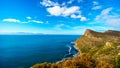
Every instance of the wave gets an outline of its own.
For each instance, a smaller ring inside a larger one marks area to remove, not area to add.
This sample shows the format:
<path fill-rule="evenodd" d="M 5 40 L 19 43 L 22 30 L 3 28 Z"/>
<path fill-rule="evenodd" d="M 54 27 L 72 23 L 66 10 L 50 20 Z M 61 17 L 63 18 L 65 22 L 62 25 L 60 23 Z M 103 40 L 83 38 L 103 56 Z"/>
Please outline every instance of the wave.
<path fill-rule="evenodd" d="M 78 56 L 78 51 L 75 46 L 74 43 L 75 42 L 71 42 L 69 43 L 71 44 L 67 45 L 68 49 L 68 53 L 64 55 L 63 59 L 55 63 L 59 63 L 64 61 L 70 58 L 72 58 L 76 56 L 77 54 Z M 77 53 L 72 52 L 75 51 Z"/>
<path fill-rule="evenodd" d="M 64 58 L 70 57 L 72 48 L 70 45 L 67 45 L 68 49 L 68 53 L 64 55 Z"/>
<path fill-rule="evenodd" d="M 70 45 L 69 48 L 68 52 L 70 52 L 67 54 L 71 54 L 72 47 Z"/>

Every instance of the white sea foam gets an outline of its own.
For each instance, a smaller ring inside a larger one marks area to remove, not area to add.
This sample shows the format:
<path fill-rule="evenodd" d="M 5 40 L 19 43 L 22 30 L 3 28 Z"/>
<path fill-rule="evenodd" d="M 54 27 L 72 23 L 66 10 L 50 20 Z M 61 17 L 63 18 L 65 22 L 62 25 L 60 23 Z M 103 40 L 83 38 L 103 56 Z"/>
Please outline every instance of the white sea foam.
<path fill-rule="evenodd" d="M 68 52 L 70 52 L 67 54 L 71 54 L 72 47 L 70 45 L 69 48 Z"/>
<path fill-rule="evenodd" d="M 55 63 L 59 63 L 64 61 L 70 58 L 72 58 L 79 54 L 79 51 L 78 53 L 73 55 L 73 57 L 67 57 L 67 56 L 71 55 L 72 49 L 73 46 L 77 51 L 77 47 L 76 49 L 75 45 L 67 45 L 68 49 L 68 53 L 63 56 L 65 57 L 61 60 Z M 71 44 L 74 44 L 74 42 L 71 42 Z"/>

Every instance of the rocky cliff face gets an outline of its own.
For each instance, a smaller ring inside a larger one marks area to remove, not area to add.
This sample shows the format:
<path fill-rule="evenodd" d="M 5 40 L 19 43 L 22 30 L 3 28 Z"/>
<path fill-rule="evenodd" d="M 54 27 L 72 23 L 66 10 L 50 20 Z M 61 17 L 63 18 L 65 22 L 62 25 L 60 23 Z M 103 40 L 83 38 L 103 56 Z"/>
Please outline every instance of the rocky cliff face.
<path fill-rule="evenodd" d="M 92 55 L 98 62 L 101 61 L 105 60 L 106 61 L 109 63 L 114 65 L 115 64 L 115 60 L 116 56 L 118 56 L 120 53 L 120 31 L 109 30 L 102 33 L 100 32 L 96 32 L 92 30 L 88 29 L 87 29 L 82 37 L 80 38 L 75 42 L 76 46 L 81 53 L 88 53 Z"/>
<path fill-rule="evenodd" d="M 96 36 L 96 38 L 98 34 L 102 34 L 103 33 L 92 31 L 94 30 L 87 29 L 84 34 L 84 36 L 91 37 L 92 37 Z"/>
<path fill-rule="evenodd" d="M 102 33 L 100 32 L 96 32 L 92 30 L 88 29 L 87 29 L 84 34 L 84 36 L 91 37 L 95 37 L 93 38 L 97 37 L 95 38 L 99 37 L 100 38 L 107 37 L 120 37 L 120 31 L 108 30 Z M 110 39 L 109 38 L 109 40 L 110 40 Z"/>
<path fill-rule="evenodd" d="M 87 29 L 82 37 L 81 37 L 75 42 L 76 46 L 78 49 L 80 53 L 80 54 L 75 57 L 72 59 L 68 59 L 62 62 L 58 63 L 50 64 L 52 63 L 47 63 L 37 64 L 32 67 L 35 68 L 47 68 L 45 67 L 50 68 L 120 68 L 120 31 L 116 31 L 110 30 L 107 31 L 102 33 L 93 31 L 94 30 Z"/>
<path fill-rule="evenodd" d="M 120 42 L 120 31 L 109 30 L 102 33 L 100 32 L 96 32 L 92 30 L 88 29 L 87 29 L 82 37 L 78 39 L 75 43 L 78 48 L 80 49 L 86 47 L 84 48 L 88 47 L 88 49 L 92 47 L 97 47 L 107 44 L 105 43 L 111 41 L 114 42 Z"/>

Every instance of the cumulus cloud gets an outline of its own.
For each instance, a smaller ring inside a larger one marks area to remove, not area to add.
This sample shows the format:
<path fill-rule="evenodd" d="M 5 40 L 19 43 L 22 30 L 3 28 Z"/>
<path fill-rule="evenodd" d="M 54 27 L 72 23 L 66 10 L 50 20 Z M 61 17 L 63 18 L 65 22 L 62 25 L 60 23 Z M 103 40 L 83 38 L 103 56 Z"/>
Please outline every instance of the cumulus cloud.
<path fill-rule="evenodd" d="M 79 15 L 72 14 L 71 17 L 72 18 L 80 18 L 80 21 L 87 21 L 87 18 L 83 16 Z"/>
<path fill-rule="evenodd" d="M 81 17 L 80 21 L 87 21 L 87 18 L 85 17 Z"/>
<path fill-rule="evenodd" d="M 67 17 L 68 16 L 72 18 L 79 18 L 81 22 L 82 21 L 86 21 L 87 19 L 87 18 L 82 16 L 81 14 L 80 7 L 79 6 L 65 7 L 55 6 L 53 7 L 47 8 L 47 11 L 51 14 L 49 15 L 56 16 L 60 16 Z M 77 14 L 77 15 L 76 16 L 76 14 Z"/>
<path fill-rule="evenodd" d="M 68 8 L 66 7 L 55 6 L 53 7 L 47 8 L 47 10 L 51 15 L 58 16 L 70 16 L 70 15 L 75 13 L 79 13 L 80 11 L 79 12 L 80 7 L 76 6 L 73 6 Z"/>
<path fill-rule="evenodd" d="M 44 1 L 40 2 L 40 4 L 46 7 L 55 6 L 59 5 L 59 4 L 50 0 L 42 0 Z"/>
<path fill-rule="evenodd" d="M 80 19 L 80 21 L 86 21 L 87 19 L 86 17 L 83 17 L 83 15 L 81 14 L 82 13 L 79 6 L 70 6 L 70 7 L 67 7 L 66 4 L 70 3 L 69 4 L 72 3 L 74 0 L 70 0 L 67 3 L 62 3 L 62 4 L 60 4 L 56 2 L 50 1 L 50 0 L 43 0 L 42 2 L 40 2 L 40 4 L 46 7 L 46 10 L 50 15 L 47 15 L 47 16 L 62 16 L 63 17 L 79 18 Z M 73 15 L 76 15 L 76 16 L 73 16 Z M 82 1 L 80 0 L 80 1 Z M 78 0 L 79 1 L 79 0 Z M 81 17 L 80 17 L 81 16 Z"/>
<path fill-rule="evenodd" d="M 71 17 L 72 18 L 81 18 L 83 16 L 79 15 L 72 14 Z"/>
<path fill-rule="evenodd" d="M 78 6 L 71 6 L 73 7 L 65 8 L 65 9 L 62 14 L 64 15 L 62 16 L 69 16 L 69 15 L 77 13 L 78 15 L 80 12 L 80 7 Z"/>
<path fill-rule="evenodd" d="M 62 8 L 59 6 L 55 6 L 53 7 L 47 8 L 47 10 L 51 15 L 58 16 L 62 15 L 62 14 L 65 9 L 65 7 L 62 7 Z"/>
<path fill-rule="evenodd" d="M 18 22 L 19 22 L 21 21 L 16 19 L 10 18 L 6 19 L 3 19 L 3 22 L 15 22 L 13 23 Z"/>
<path fill-rule="evenodd" d="M 107 8 L 103 10 L 102 10 L 101 14 L 97 15 L 95 19 L 97 21 L 103 21 L 105 25 L 106 24 L 116 28 L 119 27 L 120 29 L 120 15 L 118 14 L 113 14 L 111 13 L 113 8 Z"/>

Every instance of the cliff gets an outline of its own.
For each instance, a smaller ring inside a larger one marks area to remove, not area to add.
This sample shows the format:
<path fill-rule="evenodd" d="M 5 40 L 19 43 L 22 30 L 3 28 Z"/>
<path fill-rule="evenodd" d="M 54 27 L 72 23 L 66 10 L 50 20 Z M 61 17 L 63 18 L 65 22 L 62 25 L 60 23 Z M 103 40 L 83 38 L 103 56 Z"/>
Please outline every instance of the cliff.
<path fill-rule="evenodd" d="M 88 29 L 87 29 L 82 37 L 77 40 L 76 39 L 75 45 L 76 43 L 76 46 L 81 53 L 87 53 L 92 55 L 92 56 L 96 61 L 97 62 L 105 61 L 107 63 L 112 65 L 114 66 L 110 68 L 120 68 L 120 58 L 119 56 L 119 60 L 116 61 L 116 57 L 120 55 L 120 31 L 109 30 L 101 33 L 102 32 L 96 32 L 92 30 Z M 118 65 L 114 65 L 116 64 L 118 63 Z M 106 66 L 105 68 L 107 68 Z"/>
<path fill-rule="evenodd" d="M 98 32 L 88 29 L 87 29 L 82 37 L 81 37 L 75 41 L 76 47 L 79 51 L 80 52 L 79 55 L 75 56 L 74 58 L 68 59 L 62 62 L 58 63 L 43 63 L 34 65 L 33 68 L 120 68 L 120 31 L 109 30 L 101 33 L 102 32 Z"/>
<path fill-rule="evenodd" d="M 92 47 L 99 47 L 103 45 L 105 45 L 106 42 L 111 42 L 109 41 L 116 42 L 120 42 L 120 31 L 117 31 L 109 30 L 102 33 L 100 32 L 96 32 L 92 30 L 88 29 L 87 29 L 82 37 L 76 40 L 75 45 L 76 43 L 77 48 L 79 48 L 79 50 L 83 47 L 87 48 L 86 47 L 92 48 L 90 47 L 94 48 Z"/>

